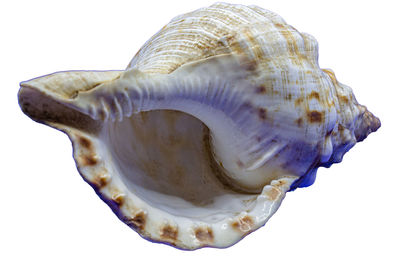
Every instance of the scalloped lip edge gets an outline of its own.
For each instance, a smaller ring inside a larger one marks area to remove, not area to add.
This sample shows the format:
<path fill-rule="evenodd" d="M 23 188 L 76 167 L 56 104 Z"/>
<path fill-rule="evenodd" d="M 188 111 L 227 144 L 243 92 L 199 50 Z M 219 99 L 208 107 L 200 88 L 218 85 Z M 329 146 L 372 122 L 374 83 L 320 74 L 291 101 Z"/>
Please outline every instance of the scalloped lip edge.
<path fill-rule="evenodd" d="M 121 183 L 111 176 L 103 176 L 107 181 L 102 182 L 95 179 L 100 176 L 88 175 L 88 171 L 93 171 L 103 163 L 101 158 L 97 155 L 91 160 L 86 157 L 87 153 L 84 142 L 93 142 L 91 135 L 76 129 L 50 122 L 41 122 L 66 134 L 72 143 L 74 161 L 81 177 L 93 188 L 95 192 L 110 208 L 117 217 L 136 232 L 143 238 L 154 243 L 159 243 L 167 245 L 183 250 L 194 250 L 206 247 L 217 248 L 226 248 L 235 244 L 248 235 L 264 225 L 279 207 L 291 185 L 299 177 L 287 177 L 274 180 L 270 185 L 266 185 L 256 199 L 254 207 L 250 210 L 244 211 L 237 215 L 229 217 L 212 224 L 203 222 L 193 223 L 192 219 L 173 215 L 150 205 L 133 194 L 125 195 L 128 189 Z M 140 214 L 145 221 L 142 226 L 134 218 Z M 123 202 L 115 197 L 122 193 L 124 195 Z M 134 207 L 135 212 L 129 212 Z M 113 196 L 112 190 L 117 191 Z"/>

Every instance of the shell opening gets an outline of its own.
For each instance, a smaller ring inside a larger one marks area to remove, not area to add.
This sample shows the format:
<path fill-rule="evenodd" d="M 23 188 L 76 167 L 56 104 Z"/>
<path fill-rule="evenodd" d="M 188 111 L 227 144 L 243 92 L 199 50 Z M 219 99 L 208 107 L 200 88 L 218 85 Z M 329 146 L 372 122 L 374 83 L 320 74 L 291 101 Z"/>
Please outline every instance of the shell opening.
<path fill-rule="evenodd" d="M 223 184 L 218 176 L 218 168 L 209 150 L 209 132 L 207 127 L 198 119 L 182 112 L 169 110 L 154 110 L 135 114 L 120 121 L 106 121 L 100 136 L 106 151 L 103 153 L 109 153 L 114 171 L 131 192 L 152 206 L 156 207 L 176 216 L 194 218 L 206 222 L 215 222 L 247 210 L 251 209 L 257 194 L 239 193 Z"/>

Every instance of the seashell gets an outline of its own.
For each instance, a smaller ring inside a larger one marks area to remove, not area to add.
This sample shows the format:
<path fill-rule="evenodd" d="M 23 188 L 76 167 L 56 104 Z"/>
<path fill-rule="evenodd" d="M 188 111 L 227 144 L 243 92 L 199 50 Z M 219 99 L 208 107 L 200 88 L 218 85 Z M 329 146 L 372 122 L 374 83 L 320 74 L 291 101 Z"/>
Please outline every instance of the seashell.
<path fill-rule="evenodd" d="M 121 220 L 147 239 L 190 250 L 202 247 L 228 247 L 263 225 L 277 210 L 287 191 L 311 185 L 320 166 L 328 167 L 341 161 L 344 154 L 359 141 L 380 127 L 380 121 L 356 101 L 351 88 L 338 82 L 333 71 L 318 67 L 318 43 L 311 35 L 299 32 L 274 13 L 259 7 L 218 3 L 176 17 L 145 43 L 124 71 L 77 71 L 59 72 L 20 83 L 19 103 L 24 113 L 34 120 L 65 132 L 72 141 L 77 168 L 82 176 L 111 208 Z"/>

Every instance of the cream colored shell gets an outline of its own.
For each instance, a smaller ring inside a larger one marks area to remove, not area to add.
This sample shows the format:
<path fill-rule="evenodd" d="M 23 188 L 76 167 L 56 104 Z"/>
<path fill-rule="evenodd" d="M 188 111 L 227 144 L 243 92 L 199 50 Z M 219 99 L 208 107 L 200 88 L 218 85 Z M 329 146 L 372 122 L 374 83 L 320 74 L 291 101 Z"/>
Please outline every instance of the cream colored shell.
<path fill-rule="evenodd" d="M 184 249 L 194 249 L 205 246 L 220 247 L 230 246 L 252 231 L 264 225 L 277 209 L 288 190 L 313 184 L 318 167 L 341 161 L 344 153 L 380 126 L 379 120 L 357 102 L 350 88 L 338 82 L 331 70 L 321 70 L 318 65 L 318 44 L 312 36 L 299 32 L 274 13 L 258 7 L 217 3 L 211 6 L 176 17 L 151 38 L 134 57 L 125 71 L 85 72 L 60 72 L 21 83 L 19 99 L 22 110 L 33 119 L 66 132 L 73 142 L 75 159 L 80 172 L 121 219 L 145 238 L 174 245 Z"/>

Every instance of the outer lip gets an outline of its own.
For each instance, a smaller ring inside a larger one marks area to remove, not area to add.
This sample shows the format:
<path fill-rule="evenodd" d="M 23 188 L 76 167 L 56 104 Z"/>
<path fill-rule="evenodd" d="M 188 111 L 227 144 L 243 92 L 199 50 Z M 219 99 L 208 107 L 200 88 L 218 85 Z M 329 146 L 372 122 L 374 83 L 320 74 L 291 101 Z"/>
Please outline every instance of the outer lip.
<path fill-rule="evenodd" d="M 252 210 L 224 220 L 213 225 L 204 225 L 196 228 L 192 223 L 192 233 L 203 227 L 211 227 L 214 236 L 214 240 L 208 240 L 200 242 L 194 237 L 190 243 L 180 240 L 179 236 L 174 240 L 166 235 L 160 235 L 156 228 L 152 229 L 143 228 L 132 222 L 133 215 L 128 213 L 125 205 L 135 201 L 126 196 L 123 203 L 118 202 L 110 193 L 114 181 L 113 177 L 109 177 L 107 185 L 99 186 L 98 182 L 94 181 L 95 176 L 88 176 L 88 168 L 96 168 L 91 166 L 84 166 L 81 159 L 82 153 L 82 148 L 78 140 L 78 135 L 67 129 L 59 129 L 67 134 L 73 144 L 73 154 L 79 173 L 90 186 L 94 189 L 96 193 L 111 209 L 118 217 L 122 221 L 137 232 L 144 238 L 153 242 L 167 244 L 185 250 L 192 250 L 204 247 L 212 247 L 225 248 L 233 245 L 249 234 L 265 224 L 270 217 L 275 213 L 284 197 L 285 193 L 294 179 L 280 179 L 265 187 L 263 191 L 258 197 L 259 202 Z M 158 213 L 168 217 L 170 221 L 174 221 L 178 224 L 170 226 L 174 229 L 180 229 L 180 220 L 190 221 L 190 219 L 172 216 L 145 203 L 143 205 L 137 213 L 144 212 L 146 215 L 147 224 L 158 224 L 163 227 L 159 221 L 152 222 L 152 214 Z M 227 240 L 217 240 L 219 237 L 219 231 L 224 231 L 223 237 Z M 116 186 L 123 193 L 126 189 Z M 154 209 L 152 212 L 148 209 Z M 186 235 L 190 233 L 182 233 Z"/>

